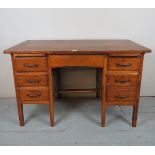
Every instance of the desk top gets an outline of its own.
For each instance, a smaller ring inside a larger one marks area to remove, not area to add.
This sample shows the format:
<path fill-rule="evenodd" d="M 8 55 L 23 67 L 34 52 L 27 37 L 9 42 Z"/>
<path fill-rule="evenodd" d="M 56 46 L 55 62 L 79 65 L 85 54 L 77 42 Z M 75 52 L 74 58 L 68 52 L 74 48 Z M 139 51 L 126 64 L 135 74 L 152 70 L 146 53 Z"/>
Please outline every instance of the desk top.
<path fill-rule="evenodd" d="M 4 53 L 9 54 L 124 54 L 147 53 L 151 52 L 151 50 L 147 48 L 129 40 L 28 40 L 4 51 Z"/>

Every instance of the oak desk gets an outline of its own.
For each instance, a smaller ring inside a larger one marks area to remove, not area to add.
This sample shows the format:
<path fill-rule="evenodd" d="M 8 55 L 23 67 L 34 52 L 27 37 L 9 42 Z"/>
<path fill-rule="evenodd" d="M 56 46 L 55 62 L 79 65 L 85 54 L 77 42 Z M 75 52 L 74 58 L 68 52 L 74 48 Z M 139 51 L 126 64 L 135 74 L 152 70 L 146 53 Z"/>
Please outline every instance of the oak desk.
<path fill-rule="evenodd" d="M 20 125 L 24 126 L 23 104 L 49 104 L 50 114 L 50 120 L 51 126 L 54 126 L 54 95 L 56 94 L 60 97 L 60 93 L 79 92 L 95 92 L 98 97 L 101 89 L 101 98 L 102 102 L 101 111 L 101 127 L 105 126 L 106 106 L 113 105 L 120 105 L 124 106 L 128 105 L 133 106 L 132 126 L 136 127 L 139 99 L 141 81 L 142 73 L 142 69 L 144 54 L 151 52 L 151 50 L 129 40 L 33 40 L 24 42 L 4 51 L 7 54 L 11 54 L 12 60 L 16 93 L 17 103 L 19 118 Z M 60 81 L 59 68 L 64 67 L 75 67 L 73 66 L 88 67 L 95 67 L 100 74 L 97 73 L 96 88 L 90 89 L 61 89 L 60 85 Z M 55 74 L 57 77 L 55 82 L 53 81 Z"/>

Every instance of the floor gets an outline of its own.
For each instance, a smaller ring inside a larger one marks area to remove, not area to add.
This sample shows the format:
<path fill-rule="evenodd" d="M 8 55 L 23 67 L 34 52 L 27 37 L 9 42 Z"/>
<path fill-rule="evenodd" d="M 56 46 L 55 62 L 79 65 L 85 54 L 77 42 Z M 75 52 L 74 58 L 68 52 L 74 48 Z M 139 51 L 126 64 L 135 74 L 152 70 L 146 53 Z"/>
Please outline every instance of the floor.
<path fill-rule="evenodd" d="M 75 98 L 57 99 L 55 102 L 55 127 L 51 128 L 49 125 L 49 116 L 48 105 L 24 105 L 25 121 L 25 127 L 19 127 L 18 121 L 16 103 L 15 99 L 13 98 L 0 99 L 0 145 L 155 145 L 155 97 L 140 97 L 140 104 L 138 122 L 138 126 L 135 128 L 131 127 L 132 109 L 131 107 L 120 107 L 118 106 L 108 107 L 107 112 L 106 127 L 101 129 L 100 124 L 100 113 L 101 103 L 99 99 L 91 98 Z"/>

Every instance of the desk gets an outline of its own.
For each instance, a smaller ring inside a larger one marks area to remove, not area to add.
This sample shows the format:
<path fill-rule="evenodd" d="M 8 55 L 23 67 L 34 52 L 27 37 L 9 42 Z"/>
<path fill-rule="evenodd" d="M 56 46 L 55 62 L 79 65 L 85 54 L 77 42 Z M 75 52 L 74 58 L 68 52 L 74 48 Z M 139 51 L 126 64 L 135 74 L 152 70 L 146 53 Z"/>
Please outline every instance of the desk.
<path fill-rule="evenodd" d="M 50 122 L 51 126 L 54 126 L 54 97 L 56 93 L 59 98 L 62 93 L 79 92 L 95 92 L 98 98 L 100 91 L 101 93 L 101 126 L 104 127 L 105 125 L 106 111 L 106 107 L 111 105 L 132 106 L 133 108 L 132 126 L 136 127 L 141 82 L 143 61 L 144 54 L 151 52 L 151 50 L 129 40 L 33 40 L 29 40 L 15 46 L 4 51 L 7 54 L 11 54 L 12 60 L 13 69 L 15 86 L 16 92 L 17 103 L 19 118 L 20 125 L 23 127 L 24 123 L 23 104 L 49 104 L 50 118 Z M 88 67 L 95 67 L 97 70 L 96 89 L 61 89 L 60 84 L 60 79 L 59 68 L 64 67 L 75 67 L 73 66 Z"/>

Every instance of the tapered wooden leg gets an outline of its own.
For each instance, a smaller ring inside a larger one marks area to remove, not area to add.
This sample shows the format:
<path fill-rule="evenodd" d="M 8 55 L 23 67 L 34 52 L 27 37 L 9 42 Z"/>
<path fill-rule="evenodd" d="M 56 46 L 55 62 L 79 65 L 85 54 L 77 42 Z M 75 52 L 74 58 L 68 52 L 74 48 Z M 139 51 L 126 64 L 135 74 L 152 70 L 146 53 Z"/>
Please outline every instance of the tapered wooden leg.
<path fill-rule="evenodd" d="M 102 100 L 101 113 L 101 126 L 104 127 L 105 127 L 106 112 L 106 66 L 105 69 L 102 69 L 102 75 L 101 86 L 102 92 L 101 96 Z"/>
<path fill-rule="evenodd" d="M 137 125 L 138 110 L 139 106 L 139 100 L 140 92 L 141 82 L 142 72 L 143 64 L 144 54 L 141 55 L 139 70 L 139 87 L 137 91 L 136 99 L 136 103 L 133 107 L 132 123 L 132 127 L 136 127 Z"/>
<path fill-rule="evenodd" d="M 54 98 L 53 93 L 54 95 L 53 90 L 53 69 L 49 69 L 49 93 L 50 91 L 49 96 L 50 97 L 49 104 L 50 118 L 50 123 L 53 128 L 54 124 Z"/>
<path fill-rule="evenodd" d="M 23 105 L 20 100 L 19 93 L 19 89 L 17 89 L 18 85 L 17 82 L 16 67 L 14 60 L 15 57 L 12 55 L 11 55 L 13 70 L 14 80 L 16 93 L 17 105 L 18 112 L 19 122 L 20 126 L 24 126 L 24 118 L 23 109 Z"/>
<path fill-rule="evenodd" d="M 59 91 L 61 87 L 61 83 L 60 74 L 60 69 L 57 70 L 58 76 L 58 83 L 57 96 L 59 98 L 61 98 L 61 93 L 60 95 Z"/>
<path fill-rule="evenodd" d="M 19 122 L 20 126 L 24 126 L 24 119 L 23 108 L 23 104 L 18 101 L 17 102 L 18 114 L 19 118 Z"/>
<path fill-rule="evenodd" d="M 99 98 L 99 93 L 98 80 L 98 68 L 96 68 L 96 98 Z"/>
<path fill-rule="evenodd" d="M 134 105 L 136 106 L 133 106 L 133 110 L 132 121 L 132 127 L 136 127 L 137 123 L 138 109 L 138 105 Z"/>
<path fill-rule="evenodd" d="M 101 71 L 101 97 L 102 101 L 101 108 L 101 127 L 105 127 L 106 113 L 106 88 L 107 74 L 107 59 L 106 57 L 104 64 L 104 65 Z"/>

